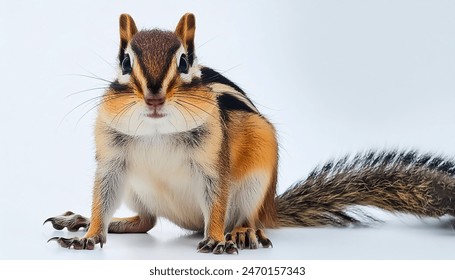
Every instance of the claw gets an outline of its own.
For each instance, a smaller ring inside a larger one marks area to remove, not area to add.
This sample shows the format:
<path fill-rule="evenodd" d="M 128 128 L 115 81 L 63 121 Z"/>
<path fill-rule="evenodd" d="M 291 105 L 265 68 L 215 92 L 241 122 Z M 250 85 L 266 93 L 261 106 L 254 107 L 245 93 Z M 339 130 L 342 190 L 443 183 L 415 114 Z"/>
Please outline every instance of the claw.
<path fill-rule="evenodd" d="M 47 242 L 48 243 L 51 241 L 56 241 L 61 237 L 54 237 L 50 238 Z"/>
<path fill-rule="evenodd" d="M 198 253 L 210 253 L 212 251 L 212 247 L 207 244 L 206 245 L 199 249 L 198 248 Z"/>
<path fill-rule="evenodd" d="M 54 220 L 54 218 L 53 217 L 46 219 L 43 223 L 43 225 L 47 223 L 48 222 L 53 222 Z"/>
<path fill-rule="evenodd" d="M 215 254 L 221 254 L 225 252 L 225 243 L 223 242 L 221 242 L 217 244 L 215 248 L 214 248 L 212 252 Z"/>
<path fill-rule="evenodd" d="M 272 247 L 273 249 L 273 245 L 272 242 L 268 239 L 267 239 L 262 242 L 261 243 L 264 248 L 267 248 Z"/>
<path fill-rule="evenodd" d="M 266 238 L 259 238 L 259 243 L 265 248 L 267 248 L 272 247 L 273 249 L 273 245 L 270 239 Z"/>
<path fill-rule="evenodd" d="M 225 252 L 228 254 L 238 254 L 238 250 L 234 242 L 230 241 L 227 241 L 226 243 Z"/>
<path fill-rule="evenodd" d="M 199 242 L 197 249 L 199 251 L 201 249 L 208 243 L 208 239 L 204 239 L 206 240 L 201 240 L 203 241 Z"/>
<path fill-rule="evenodd" d="M 54 240 L 62 247 L 66 248 L 70 248 L 72 244 L 73 240 L 74 239 L 70 239 L 61 237 L 52 237 L 54 238 L 50 238 L 47 242 L 54 241 Z"/>
<path fill-rule="evenodd" d="M 272 247 L 273 249 L 273 245 L 271 241 L 267 238 L 262 229 L 258 229 L 256 232 L 256 234 L 258 238 L 259 243 L 265 248 Z"/>
<path fill-rule="evenodd" d="M 53 217 L 46 219 L 43 223 L 43 225 L 47 223 L 47 222 L 51 222 L 54 229 L 60 230 L 64 229 L 65 226 L 60 225 L 56 223 L 56 221 L 55 217 Z"/>
<path fill-rule="evenodd" d="M 215 254 L 220 254 L 224 252 L 224 241 L 216 241 L 210 238 L 206 238 L 208 239 L 205 239 L 198 244 L 198 252 L 201 253 L 208 253 L 212 252 Z"/>

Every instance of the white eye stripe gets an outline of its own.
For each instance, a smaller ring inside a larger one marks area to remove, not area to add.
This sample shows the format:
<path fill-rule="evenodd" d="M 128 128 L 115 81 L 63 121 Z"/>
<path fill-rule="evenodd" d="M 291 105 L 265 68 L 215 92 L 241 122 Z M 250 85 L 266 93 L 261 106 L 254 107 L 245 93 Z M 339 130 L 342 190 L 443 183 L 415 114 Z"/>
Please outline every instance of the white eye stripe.
<path fill-rule="evenodd" d="M 125 55 L 128 54 L 130 59 L 130 64 L 132 68 L 134 64 L 134 53 L 131 48 L 129 44 L 125 50 Z"/>
<path fill-rule="evenodd" d="M 121 61 L 120 64 L 118 76 L 118 79 L 119 83 L 124 84 L 128 84 L 130 80 L 130 73 L 123 74 L 122 71 L 122 65 L 123 61 Z M 128 45 L 124 52 L 125 56 L 128 55 L 130 60 L 130 64 L 131 68 L 133 68 L 135 55 L 130 46 L 131 45 Z"/>
<path fill-rule="evenodd" d="M 177 67 L 178 70 L 180 66 L 180 60 L 182 55 L 187 53 L 186 52 L 182 44 L 179 49 L 176 52 L 175 56 Z M 190 82 L 192 78 L 191 70 L 194 65 L 194 64 L 192 65 L 188 65 L 189 68 L 187 73 L 180 73 L 180 77 L 186 82 Z M 188 61 L 187 62 L 188 64 Z"/>
<path fill-rule="evenodd" d="M 182 54 L 186 53 L 184 48 L 183 46 L 179 46 L 181 47 L 177 50 L 176 54 L 175 58 L 176 56 L 177 67 L 181 66 L 180 65 L 180 58 Z"/>

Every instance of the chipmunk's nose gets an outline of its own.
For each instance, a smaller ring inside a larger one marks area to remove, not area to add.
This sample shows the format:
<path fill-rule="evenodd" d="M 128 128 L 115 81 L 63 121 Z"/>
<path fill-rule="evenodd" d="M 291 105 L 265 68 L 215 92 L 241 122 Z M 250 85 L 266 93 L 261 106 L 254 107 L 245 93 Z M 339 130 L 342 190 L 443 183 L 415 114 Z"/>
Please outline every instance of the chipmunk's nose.
<path fill-rule="evenodd" d="M 150 106 L 154 108 L 158 107 L 164 104 L 165 100 L 165 98 L 160 96 L 150 95 L 146 97 L 145 98 L 145 103 Z"/>

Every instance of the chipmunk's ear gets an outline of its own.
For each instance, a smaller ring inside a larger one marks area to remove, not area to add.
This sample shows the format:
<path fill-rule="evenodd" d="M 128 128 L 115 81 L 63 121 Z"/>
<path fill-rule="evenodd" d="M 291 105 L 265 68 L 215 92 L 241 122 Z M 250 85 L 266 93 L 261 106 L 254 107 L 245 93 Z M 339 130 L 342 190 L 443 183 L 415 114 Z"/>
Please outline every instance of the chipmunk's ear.
<path fill-rule="evenodd" d="M 119 24 L 120 37 L 121 43 L 121 48 L 122 46 L 124 50 L 125 49 L 129 41 L 131 41 L 132 37 L 138 32 L 136 25 L 132 17 L 128 14 L 122 14 L 120 15 Z"/>
<path fill-rule="evenodd" d="M 195 16 L 191 13 L 185 13 L 180 20 L 176 28 L 175 33 L 181 40 L 187 52 L 189 65 L 192 65 L 195 57 L 194 43 L 195 31 L 196 27 L 195 22 Z"/>

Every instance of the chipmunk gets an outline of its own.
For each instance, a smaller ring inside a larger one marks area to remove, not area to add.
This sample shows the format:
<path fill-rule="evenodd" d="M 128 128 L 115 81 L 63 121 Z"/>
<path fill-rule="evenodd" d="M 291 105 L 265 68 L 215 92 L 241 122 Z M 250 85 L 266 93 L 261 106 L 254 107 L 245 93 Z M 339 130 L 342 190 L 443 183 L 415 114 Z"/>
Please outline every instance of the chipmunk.
<path fill-rule="evenodd" d="M 446 214 L 455 215 L 455 162 L 440 157 L 409 151 L 367 152 L 328 163 L 314 170 L 308 177 L 278 196 L 276 192 L 278 157 L 278 147 L 276 131 L 270 121 L 261 114 L 242 89 L 215 70 L 198 64 L 194 46 L 195 16 L 188 12 L 180 19 L 174 32 L 155 29 L 138 31 L 133 18 L 127 14 L 120 15 L 119 77 L 110 84 L 99 107 L 95 128 L 96 158 L 97 165 L 93 189 L 93 200 L 90 219 L 69 211 L 62 215 L 46 219 L 58 230 L 66 228 L 72 232 L 86 226 L 87 232 L 83 238 L 53 237 L 62 247 L 92 250 L 98 242 L 102 248 L 108 233 L 145 233 L 154 226 L 158 217 L 164 217 L 185 229 L 205 233 L 197 248 L 200 253 L 238 253 L 238 249 L 273 246 L 264 232 L 265 228 L 335 225 L 340 226 L 359 223 L 358 219 L 343 211 L 350 205 L 366 205 L 423 216 L 439 217 Z M 138 215 L 126 218 L 112 218 L 122 199 Z"/>

